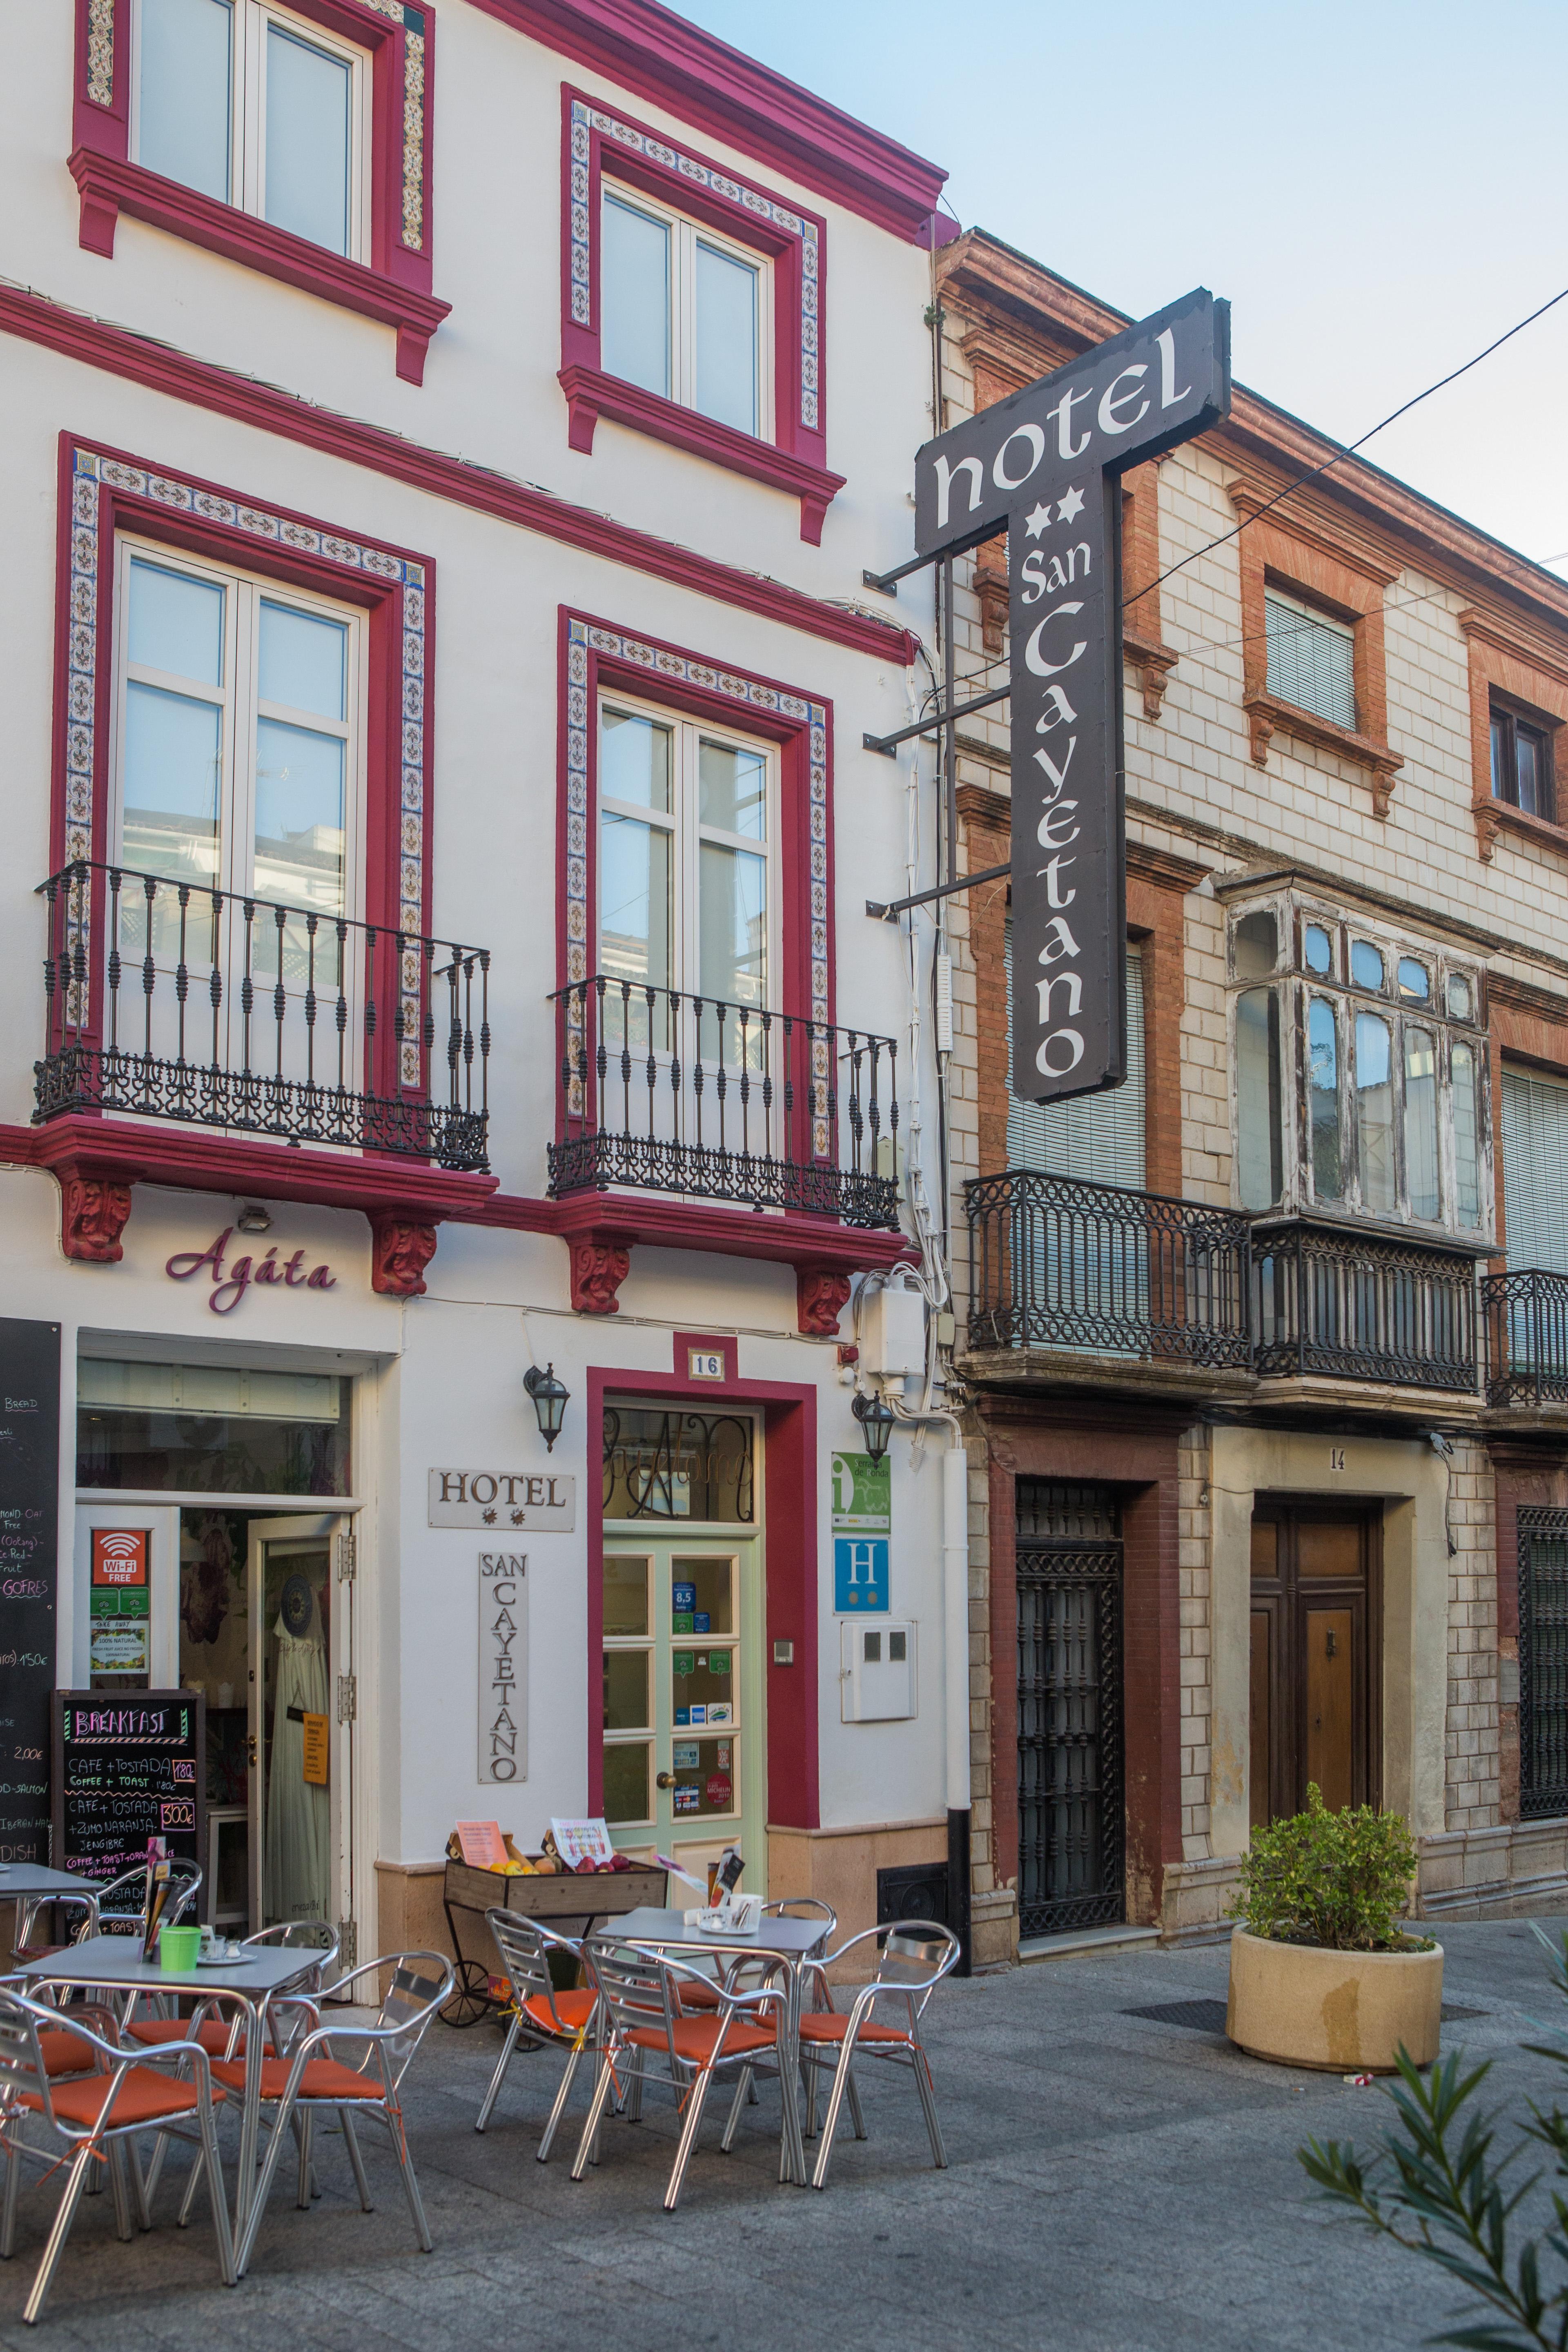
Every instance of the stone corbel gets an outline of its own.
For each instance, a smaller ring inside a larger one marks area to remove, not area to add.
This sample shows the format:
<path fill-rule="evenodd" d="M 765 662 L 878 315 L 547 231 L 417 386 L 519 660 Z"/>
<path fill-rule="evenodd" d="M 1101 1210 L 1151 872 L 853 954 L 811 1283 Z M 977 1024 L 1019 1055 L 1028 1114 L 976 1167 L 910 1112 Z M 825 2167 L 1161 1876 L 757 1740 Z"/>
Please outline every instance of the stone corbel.
<path fill-rule="evenodd" d="M 837 1269 L 797 1265 L 797 1327 L 802 1335 L 829 1337 L 837 1335 L 839 1316 L 850 1295 L 850 1277 Z"/>
<path fill-rule="evenodd" d="M 426 1286 L 422 1276 L 437 1247 L 437 1232 L 434 1223 L 415 1222 L 392 1213 L 372 1213 L 370 1220 L 372 1237 L 372 1288 L 379 1294 L 407 1298 L 425 1295 Z"/>
<path fill-rule="evenodd" d="M 1266 765 L 1269 743 L 1274 730 L 1274 720 L 1262 708 L 1248 704 L 1247 715 L 1249 728 L 1251 757 L 1256 763 L 1261 766 Z"/>
<path fill-rule="evenodd" d="M 121 1236 L 132 1207 L 132 1185 L 63 1167 L 55 1171 L 61 1193 L 61 1247 L 66 1257 L 76 1262 L 104 1265 L 120 1263 L 123 1255 Z"/>
<path fill-rule="evenodd" d="M 582 1314 L 612 1315 L 618 1312 L 618 1290 L 630 1270 L 630 1249 L 622 1237 L 613 1234 L 595 1233 L 568 1240 L 571 1271 L 571 1301 L 574 1310 Z"/>
<path fill-rule="evenodd" d="M 1483 801 L 1478 798 L 1472 805 L 1477 831 L 1479 857 L 1485 862 L 1491 862 L 1496 841 L 1502 827 L 1497 814 L 1495 803 L 1490 800 Z"/>
<path fill-rule="evenodd" d="M 1138 671 L 1145 719 L 1157 722 L 1161 718 L 1163 699 L 1170 673 L 1177 664 L 1178 656 L 1173 648 L 1124 631 L 1123 645 L 1124 659 Z"/>
<path fill-rule="evenodd" d="M 981 612 L 984 649 L 988 653 L 1000 654 L 1004 648 L 1009 609 L 1008 576 L 1005 565 L 998 562 L 989 548 L 982 548 L 973 583 Z"/>

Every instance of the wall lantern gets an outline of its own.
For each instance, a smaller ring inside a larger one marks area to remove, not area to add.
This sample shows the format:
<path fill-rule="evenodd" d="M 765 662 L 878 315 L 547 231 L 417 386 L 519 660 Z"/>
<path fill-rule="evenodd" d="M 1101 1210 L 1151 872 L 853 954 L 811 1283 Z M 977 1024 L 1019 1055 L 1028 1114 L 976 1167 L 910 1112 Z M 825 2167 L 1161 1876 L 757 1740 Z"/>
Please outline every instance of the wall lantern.
<path fill-rule="evenodd" d="M 882 1397 L 857 1393 L 852 1402 L 852 1412 L 861 1424 L 867 1453 L 873 1464 L 880 1464 L 885 1459 L 897 1416 Z"/>
<path fill-rule="evenodd" d="M 533 1402 L 541 1432 L 551 1453 L 562 1427 L 565 1407 L 571 1393 L 554 1374 L 552 1361 L 542 1373 L 536 1366 L 531 1366 L 524 1375 L 524 1387 Z"/>

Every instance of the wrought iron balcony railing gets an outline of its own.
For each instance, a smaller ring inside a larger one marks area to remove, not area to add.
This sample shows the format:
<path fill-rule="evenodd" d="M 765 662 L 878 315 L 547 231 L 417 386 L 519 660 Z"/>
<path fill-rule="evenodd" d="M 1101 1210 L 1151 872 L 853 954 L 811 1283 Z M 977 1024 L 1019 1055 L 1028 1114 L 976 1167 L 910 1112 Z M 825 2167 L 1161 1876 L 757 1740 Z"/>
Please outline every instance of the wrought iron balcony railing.
<path fill-rule="evenodd" d="M 45 1056 L 36 1064 L 36 1124 L 72 1111 L 132 1114 L 287 1142 L 336 1146 L 431 1160 L 450 1171 L 488 1170 L 489 950 L 84 859 L 71 863 L 40 887 L 48 921 Z M 446 1054 L 445 1083 L 433 1084 L 438 1049 Z"/>
<path fill-rule="evenodd" d="M 1542 1269 L 1522 1269 L 1483 1278 L 1481 1291 L 1488 1328 L 1488 1403 L 1496 1406 L 1534 1406 L 1568 1402 L 1568 1276 Z"/>
<path fill-rule="evenodd" d="M 1468 1255 L 1355 1231 L 1293 1222 L 1252 1225 L 1254 1363 L 1261 1377 L 1314 1374 L 1472 1394 L 1477 1389 L 1479 1325 L 1475 1259 Z"/>
<path fill-rule="evenodd" d="M 859 1228 L 898 1228 L 898 1110 L 896 1041 L 793 1015 L 599 974 L 556 992 L 562 1092 L 557 1139 L 548 1152 L 552 1197 L 621 1187 L 769 1210 L 822 1214 Z"/>
<path fill-rule="evenodd" d="M 1142 1192 L 1033 1171 L 973 1181 L 966 1188 L 972 1253 L 971 1345 L 982 1348 L 1045 1347 L 1205 1367 L 1246 1369 L 1251 1351 L 1247 1307 L 1248 1223 L 1244 1215 Z"/>

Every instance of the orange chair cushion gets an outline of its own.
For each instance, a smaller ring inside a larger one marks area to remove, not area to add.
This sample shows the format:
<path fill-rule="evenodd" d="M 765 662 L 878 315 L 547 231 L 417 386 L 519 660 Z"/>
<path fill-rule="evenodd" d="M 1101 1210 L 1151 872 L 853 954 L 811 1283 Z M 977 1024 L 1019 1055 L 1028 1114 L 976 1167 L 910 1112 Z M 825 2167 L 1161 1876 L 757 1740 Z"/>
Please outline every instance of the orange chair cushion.
<path fill-rule="evenodd" d="M 299 2089 L 300 2099 L 327 2102 L 384 2100 L 385 2092 L 379 2074 L 361 2074 L 335 2061 L 323 2058 L 306 2062 Z M 279 2059 L 263 2059 L 260 2096 L 265 2103 L 282 2099 L 290 2072 L 290 2061 Z M 245 2087 L 245 2066 L 237 2061 L 214 2063 L 211 2070 L 215 2079 L 239 2092 Z"/>
<path fill-rule="evenodd" d="M 242 2034 L 232 2054 L 228 2049 L 230 2026 L 216 2020 L 205 2022 L 193 2032 L 189 2020 L 148 2020 L 132 2023 L 126 2030 L 129 2036 L 145 2046 L 155 2046 L 195 2038 L 210 2057 L 221 2059 L 228 2055 L 243 2059 L 247 2038 Z M 268 2057 L 276 2054 L 269 2039 L 264 2046 Z"/>
<path fill-rule="evenodd" d="M 700 2065 L 709 2063 L 721 2032 L 719 2018 L 688 2017 L 677 2019 L 668 2038 L 663 2029 L 637 2028 L 624 2037 L 631 2045 L 658 2050 L 666 2049 L 671 2042 L 678 2056 Z M 776 2047 L 773 2031 L 738 2019 L 731 2022 L 725 2037 L 722 2055 L 727 2058 Z"/>
<path fill-rule="evenodd" d="M 110 2128 L 142 2127 L 196 2110 L 199 2096 L 194 2085 L 145 2067 L 132 2066 L 125 2073 L 110 2117 Z M 115 2076 L 107 2073 L 50 2087 L 55 2116 L 69 2123 L 88 2129 L 96 2124 L 114 2085 Z M 40 2094 L 25 2093 L 21 2104 L 37 2111 L 43 2106 Z M 215 2088 L 215 2102 L 224 2095 Z"/>
<path fill-rule="evenodd" d="M 90 2045 L 75 2033 L 64 2028 L 41 2030 L 38 2035 L 39 2053 L 48 2078 L 91 2071 L 96 2063 L 96 2054 Z"/>
<path fill-rule="evenodd" d="M 575 2032 L 587 2024 L 594 2011 L 597 1995 L 587 1990 L 557 1990 L 554 1997 L 555 2016 L 563 2025 Z M 521 2005 L 527 2018 L 546 2032 L 554 2032 L 556 2029 L 548 2000 L 542 1993 L 526 1998 Z"/>
<path fill-rule="evenodd" d="M 826 2042 L 844 2040 L 850 2021 L 847 2016 L 832 2012 L 807 2012 L 799 2021 L 800 2040 Z M 857 2036 L 857 2043 L 872 2043 L 912 2045 L 912 2037 L 907 2030 L 902 2031 L 868 2021 L 862 2024 Z"/>
<path fill-rule="evenodd" d="M 683 1980 L 679 1989 L 680 2003 L 684 2010 L 701 2011 L 717 2010 L 721 1997 L 716 1986 L 707 1985 Z"/>

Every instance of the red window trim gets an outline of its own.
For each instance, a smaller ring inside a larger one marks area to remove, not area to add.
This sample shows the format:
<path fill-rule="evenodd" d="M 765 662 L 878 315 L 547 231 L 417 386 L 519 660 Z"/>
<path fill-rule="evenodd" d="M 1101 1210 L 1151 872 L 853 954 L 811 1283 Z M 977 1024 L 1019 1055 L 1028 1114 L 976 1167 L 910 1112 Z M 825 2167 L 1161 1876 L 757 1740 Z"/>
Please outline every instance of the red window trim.
<path fill-rule="evenodd" d="M 61 434 L 50 846 L 52 871 L 77 856 L 105 859 L 112 788 L 110 761 L 113 687 L 115 538 L 121 530 L 361 605 L 367 612 L 366 777 L 363 919 L 383 929 L 409 928 L 399 908 L 418 899 L 420 930 L 428 930 L 431 896 L 435 566 L 431 559 L 171 468 L 161 469 L 90 436 Z M 428 1050 L 421 1043 L 418 1080 L 405 1071 L 399 1087 L 394 1024 L 386 1020 L 367 1049 L 366 1080 L 378 1093 L 424 1097 L 430 1076 Z M 410 651 L 422 619 L 423 668 L 411 666 Z M 422 600 L 418 618 L 408 604 L 415 593 Z"/>
<path fill-rule="evenodd" d="M 819 1825 L 818 1683 L 817 1391 L 815 1387 L 739 1380 L 723 1391 L 727 1399 L 758 1407 L 764 1429 L 764 1515 L 759 1531 L 764 1544 L 765 1818 L 781 1826 L 810 1830 Z M 587 1811 L 592 1816 L 603 1811 L 603 1511 L 596 1492 L 588 1519 L 587 1601 Z M 652 1396 L 711 1407 L 714 1385 L 690 1382 L 679 1373 L 634 1375 L 620 1368 L 588 1366 L 586 1411 L 590 1433 L 599 1432 L 607 1396 Z M 775 1663 L 774 1642 L 793 1643 L 794 1664 Z"/>
<path fill-rule="evenodd" d="M 413 0 L 396 17 L 382 12 L 374 0 L 287 0 L 289 7 L 370 53 L 373 94 L 371 261 L 357 263 L 130 161 L 131 0 L 78 0 L 72 153 L 68 161 L 80 194 L 79 244 L 110 259 L 121 211 L 329 301 L 395 327 L 397 375 L 420 384 L 429 341 L 452 307 L 432 294 L 432 144 L 435 20 L 430 0 Z M 423 131 L 417 152 L 405 145 L 405 109 L 422 97 Z M 423 18 L 422 52 L 409 50 L 414 18 Z"/>
<path fill-rule="evenodd" d="M 779 856 L 782 965 L 773 1012 L 830 1023 L 834 1016 L 833 838 L 833 707 L 830 701 L 563 606 L 560 608 L 557 987 L 565 988 L 594 971 L 596 931 L 597 700 L 606 686 L 665 704 L 674 712 L 746 730 L 779 746 L 781 780 Z M 564 1107 L 558 1097 L 557 1118 L 563 1133 Z"/>
<path fill-rule="evenodd" d="M 563 216 L 562 383 L 569 409 L 569 445 L 590 453 L 600 415 L 800 499 L 802 540 L 819 545 L 826 509 L 846 478 L 826 469 L 825 331 L 826 226 L 821 216 L 769 191 L 748 186 L 716 163 L 673 146 L 650 128 L 609 110 L 591 95 L 563 84 Z M 767 441 L 710 420 L 696 411 L 606 373 L 602 367 L 599 269 L 602 179 L 606 167 L 611 178 L 640 190 L 771 258 L 773 266 L 773 438 Z"/>

